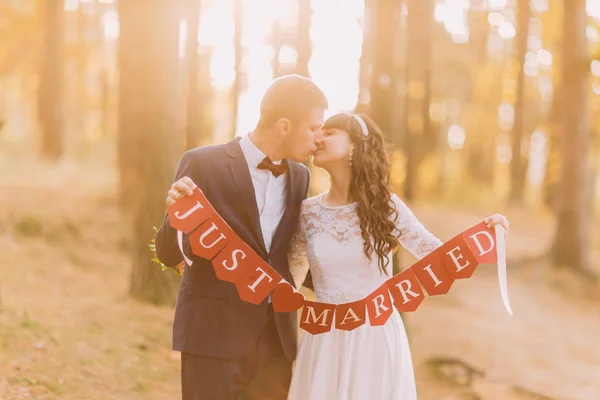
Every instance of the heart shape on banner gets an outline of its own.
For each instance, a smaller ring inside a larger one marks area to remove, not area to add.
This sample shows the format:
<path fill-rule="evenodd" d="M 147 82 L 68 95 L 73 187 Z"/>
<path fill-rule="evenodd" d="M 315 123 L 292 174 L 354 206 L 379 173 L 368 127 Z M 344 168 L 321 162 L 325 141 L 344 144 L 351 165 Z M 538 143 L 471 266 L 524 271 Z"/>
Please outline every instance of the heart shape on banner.
<path fill-rule="evenodd" d="M 304 305 L 305 297 L 302 293 L 298 292 L 294 287 L 285 280 L 281 280 L 279 284 L 275 288 L 272 293 L 272 298 L 273 310 L 276 312 L 291 312 L 299 310 Z"/>

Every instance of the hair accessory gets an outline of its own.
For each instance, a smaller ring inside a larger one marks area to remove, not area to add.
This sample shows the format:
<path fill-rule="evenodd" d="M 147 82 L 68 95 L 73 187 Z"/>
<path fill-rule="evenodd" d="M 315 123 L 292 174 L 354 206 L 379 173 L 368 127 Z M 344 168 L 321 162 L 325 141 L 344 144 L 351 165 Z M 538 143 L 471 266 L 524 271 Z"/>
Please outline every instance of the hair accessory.
<path fill-rule="evenodd" d="M 367 127 L 366 124 L 362 118 L 357 115 L 352 115 L 353 118 L 357 121 L 361 128 L 363 134 L 366 138 L 368 136 L 369 132 Z"/>

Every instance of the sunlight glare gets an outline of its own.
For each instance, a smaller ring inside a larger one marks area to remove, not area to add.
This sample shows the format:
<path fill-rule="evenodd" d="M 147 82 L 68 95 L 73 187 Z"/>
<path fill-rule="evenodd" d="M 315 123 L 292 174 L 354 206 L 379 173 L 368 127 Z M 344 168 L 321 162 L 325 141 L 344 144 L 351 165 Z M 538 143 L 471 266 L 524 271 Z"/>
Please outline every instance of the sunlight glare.
<path fill-rule="evenodd" d="M 502 22 L 498 28 L 500 36 L 505 39 L 510 39 L 514 38 L 516 34 L 516 30 L 514 26 L 514 25 L 509 22 Z"/>
<path fill-rule="evenodd" d="M 447 137 L 448 144 L 451 148 L 455 150 L 459 150 L 463 148 L 465 142 L 466 136 L 465 130 L 461 125 L 454 124 L 449 127 Z"/>

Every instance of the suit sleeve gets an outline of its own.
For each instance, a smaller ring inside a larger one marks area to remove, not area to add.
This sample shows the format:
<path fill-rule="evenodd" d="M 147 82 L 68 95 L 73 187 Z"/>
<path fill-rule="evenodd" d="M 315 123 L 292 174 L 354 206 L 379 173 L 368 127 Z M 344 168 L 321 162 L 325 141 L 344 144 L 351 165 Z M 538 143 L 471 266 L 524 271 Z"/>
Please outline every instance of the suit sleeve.
<path fill-rule="evenodd" d="M 165 213 L 163 224 L 155 235 L 156 253 L 159 260 L 165 265 L 173 268 L 184 259 L 179 249 L 177 242 L 177 230 L 170 226 L 168 213 Z M 179 161 L 174 182 L 185 176 L 189 177 L 199 187 L 203 186 L 201 184 L 204 178 L 204 172 L 200 157 L 196 150 L 190 150 L 185 153 Z"/>

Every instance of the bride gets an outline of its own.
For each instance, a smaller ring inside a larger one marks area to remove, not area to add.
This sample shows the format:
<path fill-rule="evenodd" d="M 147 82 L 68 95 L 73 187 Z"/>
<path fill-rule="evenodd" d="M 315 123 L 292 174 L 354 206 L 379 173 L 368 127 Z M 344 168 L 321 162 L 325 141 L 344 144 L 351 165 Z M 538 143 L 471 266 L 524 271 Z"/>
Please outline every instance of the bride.
<path fill-rule="evenodd" d="M 424 257 L 443 243 L 426 230 L 411 211 L 389 187 L 389 164 L 381 131 L 369 117 L 342 113 L 333 116 L 324 123 L 322 139 L 318 141 L 318 149 L 314 156 L 314 165 L 325 169 L 331 177 L 330 191 L 303 201 L 299 223 L 291 243 L 288 257 L 291 272 L 298 287 L 310 269 L 318 302 L 333 304 L 347 303 L 363 299 L 383 284 L 392 274 L 392 254 L 401 245 L 418 258 Z M 367 323 L 351 331 L 339 330 L 333 326 L 329 332 L 315 335 L 302 331 L 288 399 L 293 400 L 386 400 L 393 399 L 412 400 L 417 398 L 415 379 L 408 340 L 400 313 L 395 312 L 383 326 L 371 326 Z M 496 214 L 485 220 L 489 227 L 500 223 L 508 230 L 508 222 L 502 215 Z"/>

